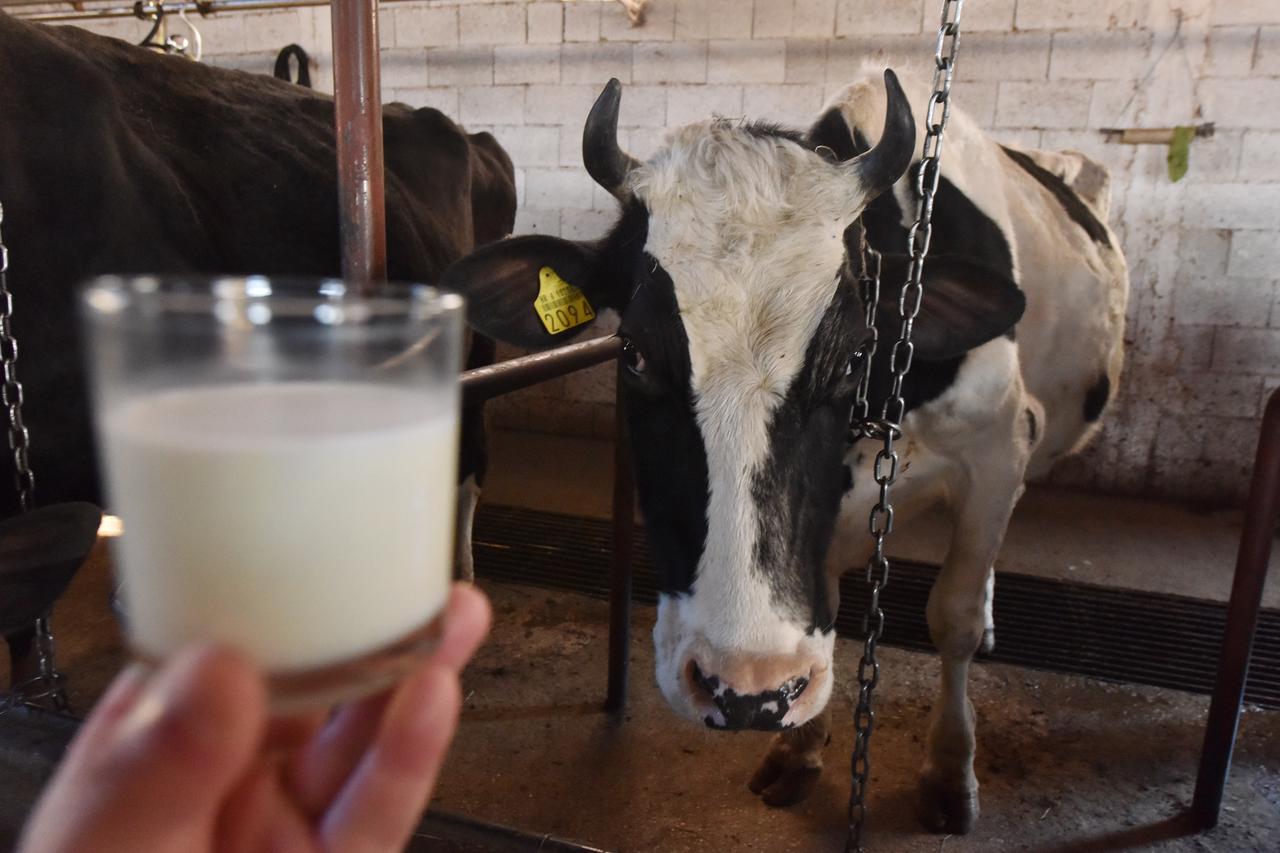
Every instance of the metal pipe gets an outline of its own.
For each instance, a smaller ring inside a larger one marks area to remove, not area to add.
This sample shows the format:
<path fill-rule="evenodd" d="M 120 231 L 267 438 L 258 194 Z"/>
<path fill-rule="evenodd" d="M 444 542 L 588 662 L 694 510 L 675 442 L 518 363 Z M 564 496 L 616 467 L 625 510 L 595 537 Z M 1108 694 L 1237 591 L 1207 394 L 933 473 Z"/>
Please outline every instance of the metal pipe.
<path fill-rule="evenodd" d="M 1276 526 L 1280 518 L 1280 393 L 1280 388 L 1271 395 L 1264 414 L 1233 581 L 1215 686 L 1208 715 L 1190 817 L 1201 830 L 1217 826 L 1236 737 L 1250 659 Z"/>
<path fill-rule="evenodd" d="M 329 0 L 211 0 L 207 3 L 190 0 L 174 0 L 162 4 L 166 14 L 180 12 L 197 12 L 204 16 L 218 13 L 241 12 L 253 12 L 329 5 Z M 105 19 L 138 17 L 134 5 L 111 5 L 85 9 L 69 9 L 65 11 L 19 11 L 11 13 L 14 17 L 39 22 L 79 21 Z M 22 5 L 27 0 L 0 0 L 0 6 Z M 384 2 L 396 2 L 396 0 L 384 0 Z"/>
<path fill-rule="evenodd" d="M 368 294 L 375 284 L 387 278 L 383 143 L 377 15 L 377 0 L 332 0 L 332 29 L 338 194 L 343 277 Z"/>
<path fill-rule="evenodd" d="M 635 490 L 634 475 L 621 382 L 622 365 L 620 361 L 615 403 L 615 439 L 612 531 L 613 535 L 610 590 L 608 666 L 607 693 L 604 710 L 615 715 L 624 710 L 627 698 L 630 640 L 635 514 Z"/>
<path fill-rule="evenodd" d="M 467 371 L 461 378 L 463 405 L 470 406 L 501 395 L 617 358 L 622 348 L 621 340 L 614 335 L 530 355 Z"/>

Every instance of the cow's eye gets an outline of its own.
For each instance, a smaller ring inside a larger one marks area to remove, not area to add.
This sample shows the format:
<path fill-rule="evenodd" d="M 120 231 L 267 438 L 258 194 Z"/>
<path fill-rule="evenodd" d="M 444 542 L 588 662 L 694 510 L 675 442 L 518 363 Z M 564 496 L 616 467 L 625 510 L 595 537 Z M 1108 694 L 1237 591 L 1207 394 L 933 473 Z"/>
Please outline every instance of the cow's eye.
<path fill-rule="evenodd" d="M 622 360 L 625 367 L 630 373 L 636 376 L 643 376 L 647 368 L 646 360 L 637 346 L 632 341 L 626 340 L 623 346 Z"/>
<path fill-rule="evenodd" d="M 859 377 L 862 371 L 866 366 L 869 353 L 869 345 L 864 345 L 852 354 L 846 365 L 845 378 L 852 379 Z"/>

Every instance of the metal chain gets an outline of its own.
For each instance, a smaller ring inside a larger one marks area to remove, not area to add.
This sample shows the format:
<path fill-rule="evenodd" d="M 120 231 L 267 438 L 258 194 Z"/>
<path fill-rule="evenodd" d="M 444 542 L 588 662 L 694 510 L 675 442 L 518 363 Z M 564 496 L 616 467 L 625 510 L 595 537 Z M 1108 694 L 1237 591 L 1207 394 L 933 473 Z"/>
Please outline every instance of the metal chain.
<path fill-rule="evenodd" d="M 12 332 L 13 298 L 7 286 L 8 253 L 0 234 L 0 383 L 0 400 L 8 414 L 9 428 L 9 445 L 13 455 L 19 504 L 22 511 L 28 511 L 33 505 L 35 480 L 29 461 L 30 436 L 23 418 L 23 387 L 17 377 L 18 344 Z M 3 205 L 0 203 L 0 225 L 3 225 Z"/>
<path fill-rule="evenodd" d="M 890 353 L 891 386 L 878 422 L 870 419 L 868 408 L 870 361 L 859 389 L 853 417 L 861 419 L 850 427 L 852 437 L 877 437 L 883 442 L 874 462 L 874 475 L 880 494 L 867 522 L 875 545 L 865 571 L 871 591 L 863 622 L 864 648 L 857 674 L 859 689 L 854 715 L 855 742 L 851 760 L 851 789 L 848 811 L 849 829 L 846 844 L 847 853 L 862 850 L 862 834 L 867 813 L 866 795 L 870 772 L 869 746 L 876 718 L 871 701 L 881 673 L 875 654 L 885 626 L 879 596 L 888 583 L 890 566 L 884 551 L 885 538 L 893 527 L 893 509 L 889 494 L 899 472 L 899 457 L 894 443 L 901 437 L 901 422 L 906 411 L 901 389 L 914 352 L 911 336 L 923 295 L 923 270 L 930 244 L 934 198 L 940 181 L 940 160 L 945 130 L 950 114 L 950 95 L 959 38 L 963 0 L 944 0 L 935 46 L 935 71 L 925 119 L 926 133 L 915 179 L 918 203 L 917 216 L 908 233 L 908 251 L 912 260 L 898 304 L 901 321 L 899 336 Z M 880 256 L 865 245 L 860 280 L 870 328 L 874 330 L 879 291 Z"/>

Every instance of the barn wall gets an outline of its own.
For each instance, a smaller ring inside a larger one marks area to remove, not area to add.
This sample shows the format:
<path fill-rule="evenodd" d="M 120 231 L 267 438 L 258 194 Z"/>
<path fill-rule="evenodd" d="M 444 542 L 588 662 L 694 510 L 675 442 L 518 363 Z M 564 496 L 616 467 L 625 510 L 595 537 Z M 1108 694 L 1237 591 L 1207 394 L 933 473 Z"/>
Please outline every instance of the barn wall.
<path fill-rule="evenodd" d="M 1133 280 L 1127 373 L 1102 435 L 1085 454 L 1058 467 L 1054 480 L 1115 491 L 1217 500 L 1242 498 L 1264 395 L 1280 384 L 1280 5 L 1264 0 L 976 0 L 967 10 L 955 97 L 995 138 L 1021 145 L 1084 150 L 1114 170 L 1113 219 L 1130 259 Z M 651 0 L 646 25 L 631 29 L 620 5 L 593 1 L 508 3 L 437 0 L 384 6 L 381 19 L 386 97 L 441 108 L 471 127 L 493 129 L 519 166 L 519 230 L 587 239 L 603 232 L 612 221 L 614 202 L 587 179 L 580 162 L 581 125 L 596 92 L 610 75 L 626 83 L 620 141 L 638 156 L 652 152 L 667 128 L 717 112 L 806 123 L 864 58 L 907 70 L 928 71 L 938 2 L 925 0 Z M 203 23 L 206 56 L 218 64 L 266 73 L 279 46 L 297 40 L 320 60 L 320 87 L 329 88 L 327 9 L 233 16 Z M 601 435 L 612 430 L 612 375 L 604 368 L 509 397 L 494 406 L 497 422 L 520 428 Z M 1164 126 L 1203 120 L 1217 123 L 1216 136 L 1193 143 L 1189 174 L 1175 185 L 1166 176 L 1164 147 L 1107 144 L 1097 129 L 1107 126 Z M 133 36 L 138 24 L 122 21 L 93 28 Z"/>

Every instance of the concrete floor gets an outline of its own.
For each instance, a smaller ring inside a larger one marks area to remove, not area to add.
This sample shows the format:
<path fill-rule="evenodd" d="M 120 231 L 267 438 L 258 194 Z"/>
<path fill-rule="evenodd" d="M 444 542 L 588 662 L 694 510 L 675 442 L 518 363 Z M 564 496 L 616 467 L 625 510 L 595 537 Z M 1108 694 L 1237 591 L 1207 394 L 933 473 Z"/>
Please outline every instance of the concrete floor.
<path fill-rule="evenodd" d="M 679 720 L 668 711 L 652 682 L 651 609 L 636 608 L 630 706 L 621 723 L 599 713 L 605 678 L 607 605 L 580 596 L 485 583 L 497 613 L 494 634 L 466 675 L 463 724 L 435 804 L 444 810 L 613 850 L 678 852 L 695 850 L 836 851 L 843 841 L 850 725 L 838 725 L 828 753 L 828 770 L 810 800 L 789 810 L 768 810 L 744 787 L 769 738 L 761 733 L 717 734 Z M 913 815 L 914 779 L 938 672 L 934 657 L 886 648 L 873 764 L 869 849 L 891 851 L 1097 850 L 1280 851 L 1280 712 L 1251 710 L 1245 715 L 1222 824 L 1209 834 L 1186 836 L 1172 818 L 1190 797 L 1207 700 L 1156 688 L 1133 688 L 991 664 L 975 665 L 971 692 L 979 718 L 978 776 L 983 786 L 983 818 L 971 837 L 939 837 L 920 832 Z M 1226 593 L 1238 520 L 1229 514 L 1197 514 L 1172 506 L 1034 490 L 1019 508 L 1002 563 L 1019 571 L 1217 598 Z M 488 500 L 586 515 L 607 514 L 609 445 L 499 434 Z M 108 605 L 109 563 L 101 547 L 54 611 L 59 655 L 77 711 L 87 712 L 126 657 Z M 34 789 L 13 778 L 0 786 L 0 849 Z M 927 558 L 946 531 L 931 521 L 898 538 L 900 555 Z M 836 653 L 843 673 L 834 697 L 837 720 L 849 720 L 853 645 L 842 640 Z M 21 770 L 27 757 L 0 755 L 0 772 Z M 561 474 L 554 478 L 538 460 L 551 460 Z"/>

